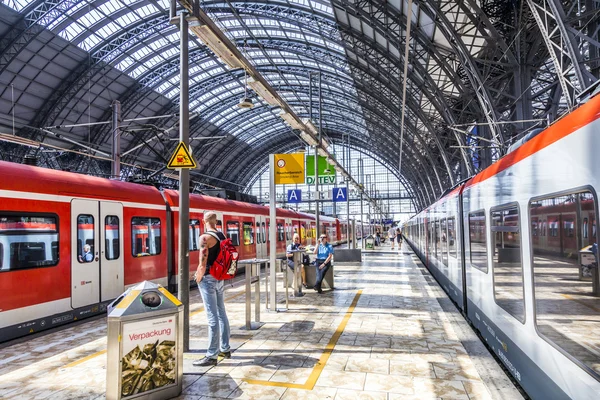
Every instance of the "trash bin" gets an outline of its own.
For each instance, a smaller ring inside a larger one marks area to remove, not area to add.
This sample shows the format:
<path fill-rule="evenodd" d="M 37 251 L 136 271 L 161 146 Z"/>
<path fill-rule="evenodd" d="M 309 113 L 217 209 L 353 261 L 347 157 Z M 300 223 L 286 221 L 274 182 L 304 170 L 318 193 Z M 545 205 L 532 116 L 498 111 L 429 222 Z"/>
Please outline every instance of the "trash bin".
<path fill-rule="evenodd" d="M 106 400 L 116 400 L 129 398 L 155 400 L 168 399 L 180 395 L 182 390 L 183 366 L 183 304 L 162 286 L 146 281 L 127 290 L 108 306 L 108 319 Z"/>
<path fill-rule="evenodd" d="M 365 243 L 366 249 L 374 249 L 375 240 L 373 236 L 374 235 L 368 235 L 365 240 Z"/>

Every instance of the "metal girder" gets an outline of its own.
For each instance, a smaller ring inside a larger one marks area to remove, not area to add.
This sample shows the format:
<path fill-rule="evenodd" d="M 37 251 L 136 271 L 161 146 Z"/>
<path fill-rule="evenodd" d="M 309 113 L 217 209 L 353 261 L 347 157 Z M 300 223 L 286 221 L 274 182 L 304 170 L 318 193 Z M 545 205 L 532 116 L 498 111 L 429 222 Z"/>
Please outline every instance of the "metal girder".
<path fill-rule="evenodd" d="M 526 0 L 540 30 L 556 71 L 556 76 L 569 110 L 572 110 L 575 105 L 575 100 L 596 78 L 585 67 L 584 58 L 581 52 L 583 39 L 580 32 L 570 25 L 562 4 L 556 0 Z M 598 47 L 597 41 L 594 47 Z"/>
<path fill-rule="evenodd" d="M 477 67 L 468 49 L 452 24 L 446 14 L 454 14 L 461 15 L 466 11 L 461 5 L 462 2 L 457 2 L 453 0 L 431 1 L 426 1 L 420 2 L 422 5 L 421 10 L 429 12 L 431 19 L 438 22 L 436 25 L 449 43 L 450 43 L 459 57 L 462 65 L 474 91 L 483 113 L 483 116 L 488 124 L 492 137 L 500 146 L 504 146 L 504 139 L 496 123 L 497 117 L 494 104 L 488 91 L 484 83 L 485 81 Z M 472 21 L 477 17 L 467 12 Z M 499 157 L 500 153 L 495 156 Z"/>
<path fill-rule="evenodd" d="M 44 29 L 50 23 L 79 2 L 79 0 L 52 0 L 46 1 L 38 0 L 32 4 L 25 10 L 22 18 L 8 30 L 6 35 L 0 39 L 0 75 L 5 71 L 8 66 Z"/>

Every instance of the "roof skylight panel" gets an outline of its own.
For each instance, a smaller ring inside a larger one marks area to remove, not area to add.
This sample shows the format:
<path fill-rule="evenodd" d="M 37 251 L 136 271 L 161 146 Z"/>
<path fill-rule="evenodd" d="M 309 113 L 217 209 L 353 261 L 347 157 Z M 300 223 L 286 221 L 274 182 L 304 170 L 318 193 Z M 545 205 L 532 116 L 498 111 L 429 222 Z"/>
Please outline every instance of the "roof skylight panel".
<path fill-rule="evenodd" d="M 17 11 L 21 11 L 24 9 L 30 4 L 34 2 L 34 0 L 8 0 L 6 4 L 8 7 L 12 8 Z"/>
<path fill-rule="evenodd" d="M 158 9 L 152 4 L 148 4 L 146 5 L 141 7 L 136 10 L 137 14 L 141 16 L 142 17 L 146 17 L 162 11 Z"/>
<path fill-rule="evenodd" d="M 124 71 L 136 61 L 131 58 L 131 57 L 128 56 L 121 61 L 121 62 L 114 66 L 118 69 L 122 71 Z"/>
<path fill-rule="evenodd" d="M 179 87 L 177 87 L 164 94 L 167 98 L 172 99 L 178 96 L 179 96 Z"/>
<path fill-rule="evenodd" d="M 52 30 L 53 29 L 57 26 L 59 25 L 66 19 L 80 9 L 86 6 L 88 6 L 88 2 L 86 1 L 82 1 L 75 4 L 68 10 L 65 13 L 48 25 L 48 29 Z"/>
<path fill-rule="evenodd" d="M 102 42 L 103 39 L 99 36 L 93 33 L 92 33 L 78 45 L 78 46 L 87 51 L 88 51 L 94 48 L 98 43 Z"/>
<path fill-rule="evenodd" d="M 85 27 L 84 27 L 77 22 L 74 22 L 59 33 L 60 36 L 70 41 L 74 39 L 85 30 Z"/>
<path fill-rule="evenodd" d="M 122 27 L 114 22 L 111 21 L 105 25 L 96 30 L 96 33 L 100 36 L 104 38 L 110 37 L 111 36 L 115 33 L 123 29 L 122 28 Z"/>
<path fill-rule="evenodd" d="M 93 8 L 92 7 L 87 14 L 85 14 L 79 18 L 79 21 L 83 23 L 84 25 L 91 26 L 98 22 L 99 21 L 106 18 L 106 14 L 105 16 L 104 13 L 97 12 L 99 11 Z"/>
<path fill-rule="evenodd" d="M 142 64 L 128 74 L 132 77 L 135 78 L 136 78 L 147 71 L 148 71 L 148 68 L 144 65 Z"/>
<path fill-rule="evenodd" d="M 157 91 L 161 93 L 162 93 L 166 90 L 171 86 L 167 81 L 156 88 Z"/>

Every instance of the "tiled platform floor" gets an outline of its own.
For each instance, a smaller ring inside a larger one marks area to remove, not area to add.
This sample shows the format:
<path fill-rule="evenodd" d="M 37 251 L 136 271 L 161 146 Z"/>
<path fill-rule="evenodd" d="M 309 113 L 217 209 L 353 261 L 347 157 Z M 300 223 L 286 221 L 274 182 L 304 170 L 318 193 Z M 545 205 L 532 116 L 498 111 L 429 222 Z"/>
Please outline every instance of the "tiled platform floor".
<path fill-rule="evenodd" d="M 335 290 L 318 294 L 310 289 L 303 298 L 290 300 L 290 308 L 287 312 L 271 313 L 261 310 L 261 318 L 265 325 L 254 331 L 243 330 L 245 315 L 243 287 L 228 290 L 225 297 L 232 330 L 233 357 L 210 369 L 195 368 L 191 364 L 193 360 L 202 358 L 207 336 L 206 319 L 197 290 L 191 294 L 190 342 L 197 352 L 185 354 L 183 392 L 179 399 L 192 400 L 213 398 L 252 399 L 486 399 L 492 398 L 475 367 L 427 282 L 409 254 L 369 252 L 361 265 L 335 265 Z M 0 350 L 0 399 L 103 399 L 106 386 L 106 319 L 98 319 Z"/>

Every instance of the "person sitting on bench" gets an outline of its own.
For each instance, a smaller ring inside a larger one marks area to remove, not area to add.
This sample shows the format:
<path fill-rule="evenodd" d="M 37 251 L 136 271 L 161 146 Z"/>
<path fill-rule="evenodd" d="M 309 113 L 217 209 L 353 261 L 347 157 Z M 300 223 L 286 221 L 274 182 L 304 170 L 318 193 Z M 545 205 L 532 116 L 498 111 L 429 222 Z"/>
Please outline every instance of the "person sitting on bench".
<path fill-rule="evenodd" d="M 300 244 L 300 238 L 298 234 L 293 234 L 293 243 L 288 245 L 286 254 L 288 267 L 293 271 L 294 271 L 293 251 L 299 250 L 303 250 L 306 248 Z M 307 288 L 306 279 L 306 275 L 304 267 L 304 264 L 307 263 L 306 260 L 308 257 L 308 255 L 303 254 L 303 264 L 301 270 L 302 283 L 305 288 Z"/>
<path fill-rule="evenodd" d="M 316 272 L 317 277 L 314 288 L 318 293 L 322 293 L 321 285 L 324 277 L 326 273 L 331 266 L 331 261 L 334 253 L 333 246 L 328 243 L 328 239 L 326 234 L 321 234 L 319 245 L 315 247 L 314 253 L 317 254 L 317 258 L 315 262 Z"/>

